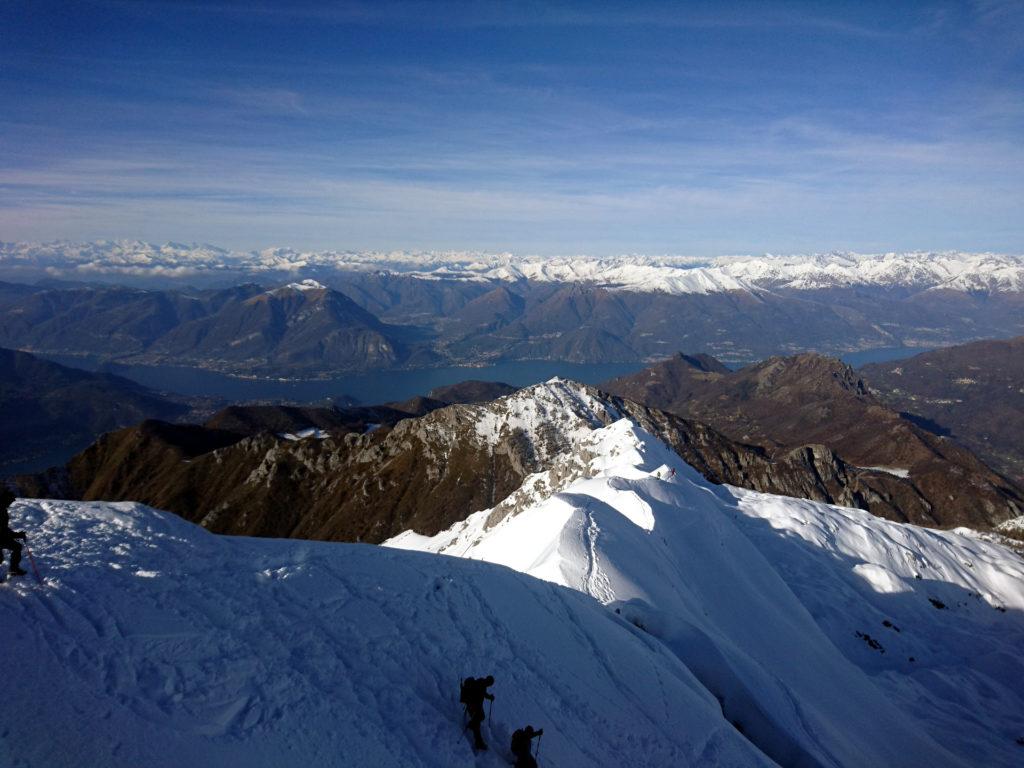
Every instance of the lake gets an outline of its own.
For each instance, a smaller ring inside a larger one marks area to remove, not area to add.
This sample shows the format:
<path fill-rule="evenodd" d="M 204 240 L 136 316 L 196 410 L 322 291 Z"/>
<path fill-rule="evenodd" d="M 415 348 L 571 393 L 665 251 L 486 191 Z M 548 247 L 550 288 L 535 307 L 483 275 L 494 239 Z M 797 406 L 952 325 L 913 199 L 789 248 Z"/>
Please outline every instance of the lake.
<path fill-rule="evenodd" d="M 361 373 L 320 380 L 287 380 L 245 379 L 214 372 L 184 367 L 105 364 L 86 358 L 61 355 L 44 355 L 48 359 L 69 366 L 114 373 L 156 390 L 190 396 L 213 396 L 236 402 L 267 400 L 312 402 L 349 395 L 365 405 L 404 400 L 417 395 L 424 395 L 434 388 L 472 379 L 503 382 L 516 386 L 528 386 L 557 376 L 590 384 L 598 384 L 612 378 L 638 371 L 648 365 L 643 363 L 576 364 L 556 361 L 528 361 L 506 362 L 484 367 L 453 367 Z M 906 358 L 929 350 L 918 348 L 897 347 L 872 349 L 842 355 L 842 360 L 855 367 L 870 363 Z"/>
<path fill-rule="evenodd" d="M 285 381 L 260 379 L 244 379 L 199 369 L 168 366 L 130 366 L 114 364 L 101 365 L 96 361 L 61 355 L 47 355 L 46 358 L 65 365 L 92 370 L 102 370 L 122 376 L 156 390 L 192 396 L 213 396 L 237 402 L 260 400 L 280 400 L 310 402 L 347 395 L 366 405 L 404 400 L 417 395 L 424 395 L 433 388 L 467 380 L 500 381 L 516 386 L 528 386 L 557 376 L 596 385 L 611 378 L 640 370 L 645 365 L 640 363 L 576 364 L 554 361 L 526 361 L 501 363 L 485 367 L 454 367 L 376 372 L 345 375 L 330 379 Z"/>
<path fill-rule="evenodd" d="M 908 358 L 934 350 L 931 348 L 909 347 L 893 347 L 891 348 L 878 348 L 843 354 L 840 358 L 849 365 L 855 368 L 868 364 Z"/>

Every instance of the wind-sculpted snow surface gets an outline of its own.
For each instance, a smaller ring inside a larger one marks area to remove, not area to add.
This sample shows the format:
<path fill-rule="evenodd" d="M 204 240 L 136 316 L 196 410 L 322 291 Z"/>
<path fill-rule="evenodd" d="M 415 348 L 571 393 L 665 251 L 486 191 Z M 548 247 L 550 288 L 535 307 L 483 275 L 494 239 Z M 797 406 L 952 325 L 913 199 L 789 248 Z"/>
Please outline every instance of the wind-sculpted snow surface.
<path fill-rule="evenodd" d="M 529 722 L 545 728 L 543 763 L 564 766 L 763 766 L 771 763 L 732 728 L 711 695 L 665 647 L 584 595 L 492 565 L 368 546 L 218 537 L 175 517 L 138 504 L 20 502 L 13 507 L 14 525 L 28 529 L 45 584 L 22 580 L 0 587 L 0 623 L 5 637 L 0 669 L 7 691 L 0 735 L 0 765 L 16 767 L 107 766 L 505 766 L 511 732 Z M 457 698 L 462 675 L 495 675 L 493 717 L 484 726 L 492 751 L 474 758 Z"/>
<path fill-rule="evenodd" d="M 602 258 L 583 256 L 546 257 L 477 252 L 369 251 L 304 251 L 281 247 L 239 253 L 208 245 L 171 243 L 157 245 L 140 241 L 122 240 L 87 243 L 0 243 L 0 266 L 13 274 L 43 271 L 47 275 L 79 278 L 136 277 L 200 279 L 232 274 L 261 279 L 269 275 L 316 275 L 341 272 L 386 270 L 430 280 L 453 280 L 487 282 L 585 283 L 612 289 L 673 294 L 699 294 L 779 288 L 802 290 L 871 286 L 968 291 L 1024 291 L 1024 256 L 953 251 L 868 254 L 844 253 L 705 257 L 628 255 Z"/>
<path fill-rule="evenodd" d="M 637 424 L 625 419 L 594 430 L 562 464 L 574 470 L 529 477 L 519 494 L 431 539 L 407 533 L 389 542 L 391 546 L 437 552 L 499 563 L 594 596 L 669 647 L 721 701 L 725 715 L 769 756 L 786 766 L 880 766 L 1019 765 L 1024 720 L 1024 562 L 1009 551 L 965 532 L 938 532 L 884 521 L 861 511 L 710 484 Z"/>

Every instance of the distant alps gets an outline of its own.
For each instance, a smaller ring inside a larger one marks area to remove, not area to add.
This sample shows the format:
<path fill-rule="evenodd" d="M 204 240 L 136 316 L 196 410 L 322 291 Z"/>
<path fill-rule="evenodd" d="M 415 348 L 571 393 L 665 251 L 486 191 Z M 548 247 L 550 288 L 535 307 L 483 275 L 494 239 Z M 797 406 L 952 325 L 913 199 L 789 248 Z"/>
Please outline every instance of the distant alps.
<path fill-rule="evenodd" d="M 11 277 L 45 276 L 81 280 L 151 279 L 197 281 L 244 277 L 276 281 L 285 276 L 312 277 L 334 273 L 386 271 L 429 280 L 512 282 L 580 283 L 613 290 L 675 294 L 705 294 L 730 291 L 811 290 L 865 286 L 925 290 L 1024 292 L 1024 255 L 953 251 L 864 254 L 842 252 L 784 255 L 773 254 L 711 257 L 658 255 L 625 255 L 612 257 L 570 256 L 547 257 L 466 251 L 400 251 L 300 250 L 282 247 L 250 251 L 234 251 L 207 244 L 168 243 L 160 245 L 134 240 L 88 242 L 0 243 L 0 271 Z"/>

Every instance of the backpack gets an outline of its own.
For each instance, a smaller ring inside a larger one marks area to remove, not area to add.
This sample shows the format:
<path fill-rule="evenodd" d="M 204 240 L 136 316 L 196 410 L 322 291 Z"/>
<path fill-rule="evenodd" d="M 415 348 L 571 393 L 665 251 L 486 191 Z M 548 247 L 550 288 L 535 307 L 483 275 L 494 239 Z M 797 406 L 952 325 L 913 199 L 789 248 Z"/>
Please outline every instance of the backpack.
<path fill-rule="evenodd" d="M 530 740 L 523 729 L 519 729 L 513 733 L 511 741 L 511 750 L 514 755 L 518 755 L 524 752 L 528 752 Z"/>
<path fill-rule="evenodd" d="M 459 702 L 467 706 L 472 697 L 472 691 L 474 680 L 472 677 L 467 677 L 461 682 L 460 689 L 460 695 Z"/>

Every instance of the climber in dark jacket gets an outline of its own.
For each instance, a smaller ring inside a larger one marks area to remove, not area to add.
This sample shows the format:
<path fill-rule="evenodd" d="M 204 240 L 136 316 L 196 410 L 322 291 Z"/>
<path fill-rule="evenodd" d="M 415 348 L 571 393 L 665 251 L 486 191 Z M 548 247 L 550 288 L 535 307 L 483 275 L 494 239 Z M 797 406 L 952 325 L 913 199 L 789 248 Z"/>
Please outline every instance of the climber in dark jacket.
<path fill-rule="evenodd" d="M 9 508 L 16 498 L 7 488 L 0 488 L 0 562 L 2 562 L 3 550 L 11 550 L 11 562 L 8 573 L 11 576 L 22 576 L 27 572 L 20 568 L 22 546 L 17 539 L 24 541 L 26 537 L 25 531 L 17 532 L 10 529 Z M 4 577 L 0 575 L 0 582 Z"/>
<path fill-rule="evenodd" d="M 482 738 L 480 727 L 485 717 L 483 704 L 485 699 L 494 700 L 494 695 L 487 692 L 487 688 L 494 684 L 494 679 L 491 675 L 484 678 L 468 678 L 462 683 L 461 699 L 465 706 L 470 719 L 467 727 L 471 729 L 475 738 L 474 748 L 478 750 L 487 749 L 487 745 Z"/>
<path fill-rule="evenodd" d="M 534 730 L 531 725 L 527 725 L 524 729 L 520 729 L 514 732 L 511 741 L 511 750 L 516 759 L 515 768 L 537 768 L 537 763 L 531 752 L 531 743 L 533 738 L 543 735 L 543 729 L 538 730 Z"/>

